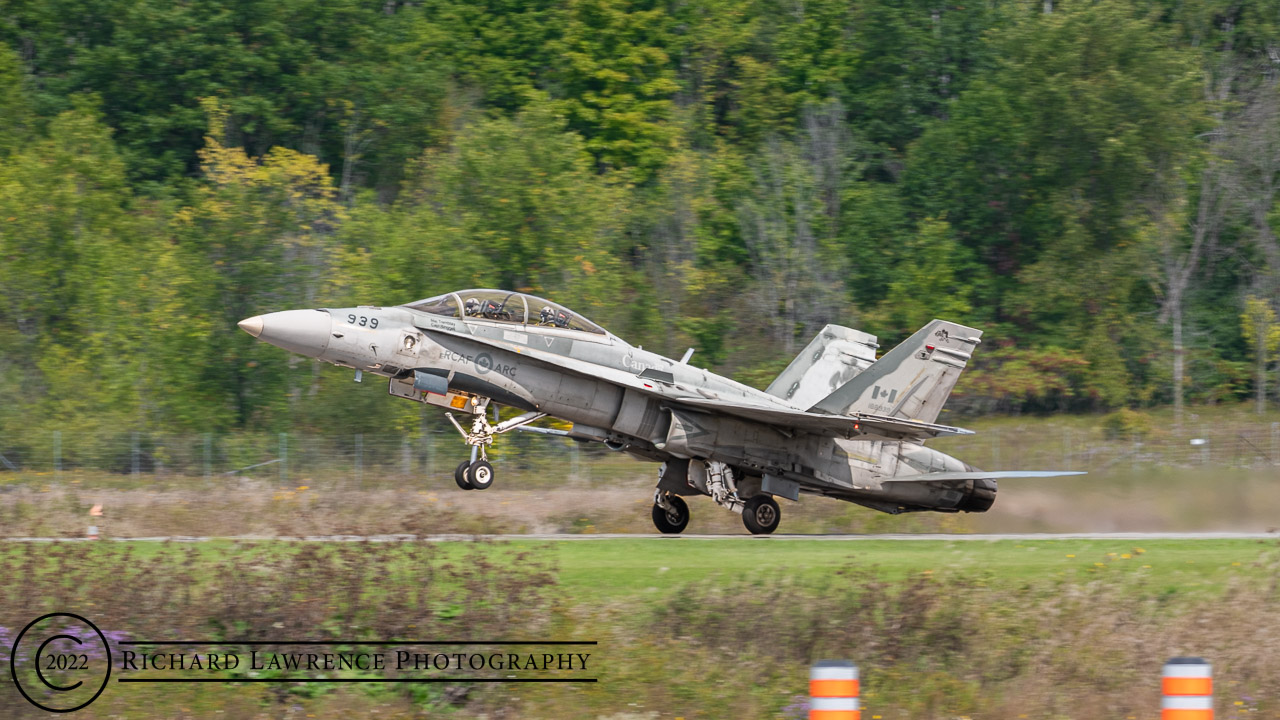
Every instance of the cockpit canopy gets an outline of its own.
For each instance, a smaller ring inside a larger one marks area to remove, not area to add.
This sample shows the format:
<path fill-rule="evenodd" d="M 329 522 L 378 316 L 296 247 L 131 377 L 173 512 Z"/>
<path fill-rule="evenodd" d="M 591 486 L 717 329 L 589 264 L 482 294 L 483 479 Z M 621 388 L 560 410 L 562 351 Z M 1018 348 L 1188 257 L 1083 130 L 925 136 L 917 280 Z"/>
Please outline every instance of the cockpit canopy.
<path fill-rule="evenodd" d="M 555 303 L 535 296 L 510 291 L 490 289 L 468 289 L 441 295 L 405 305 L 410 309 L 442 316 L 582 331 L 598 334 L 607 334 L 603 328 Z"/>

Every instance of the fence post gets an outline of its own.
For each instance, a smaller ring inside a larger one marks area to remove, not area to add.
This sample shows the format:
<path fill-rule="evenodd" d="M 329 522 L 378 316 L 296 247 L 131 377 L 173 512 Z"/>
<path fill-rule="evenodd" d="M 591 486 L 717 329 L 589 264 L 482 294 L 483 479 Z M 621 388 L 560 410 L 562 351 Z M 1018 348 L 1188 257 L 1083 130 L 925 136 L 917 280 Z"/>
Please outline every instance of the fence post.
<path fill-rule="evenodd" d="M 1066 470 L 1073 470 L 1071 462 L 1070 443 L 1070 429 L 1065 427 L 1063 429 L 1063 464 Z"/>
<path fill-rule="evenodd" d="M 363 489 L 363 434 L 358 432 L 355 436 L 355 472 L 358 489 Z"/>
<path fill-rule="evenodd" d="M 998 428 L 993 428 L 990 435 L 992 448 L 992 469 L 997 470 L 1001 469 L 999 432 Z"/>
<path fill-rule="evenodd" d="M 211 433 L 205 433 L 203 439 L 203 465 L 205 485 L 208 486 L 211 484 Z"/>
<path fill-rule="evenodd" d="M 1161 720 L 1212 720 L 1214 714 L 1212 692 L 1212 673 L 1210 664 L 1202 658 L 1192 657 L 1179 657 L 1170 659 L 1164 666 L 1162 673 L 1162 693 Z"/>
<path fill-rule="evenodd" d="M 138 433 L 136 431 L 131 434 L 131 473 L 135 480 L 140 473 L 140 454 Z"/>
<path fill-rule="evenodd" d="M 1270 452 L 1272 463 L 1276 465 L 1280 465 L 1280 422 L 1272 422 L 1270 426 Z"/>
<path fill-rule="evenodd" d="M 53 435 L 54 473 L 56 481 L 61 479 L 62 463 L 61 430 L 54 430 Z"/>
<path fill-rule="evenodd" d="M 859 701 L 860 691 L 858 669 L 854 663 L 840 660 L 825 660 L 816 662 L 811 666 L 809 689 L 810 701 L 809 720 L 860 720 L 861 713 Z"/>
<path fill-rule="evenodd" d="M 283 485 L 288 483 L 288 444 L 287 433 L 281 432 L 279 435 L 280 481 Z"/>
<path fill-rule="evenodd" d="M 409 441 L 407 437 L 402 437 L 401 450 L 402 474 L 406 479 L 412 475 L 411 453 Z"/>
<path fill-rule="evenodd" d="M 431 432 L 429 429 L 424 432 L 424 437 L 423 442 L 426 455 L 425 460 L 426 471 L 428 475 L 433 475 L 435 471 L 434 447 L 435 443 Z"/>

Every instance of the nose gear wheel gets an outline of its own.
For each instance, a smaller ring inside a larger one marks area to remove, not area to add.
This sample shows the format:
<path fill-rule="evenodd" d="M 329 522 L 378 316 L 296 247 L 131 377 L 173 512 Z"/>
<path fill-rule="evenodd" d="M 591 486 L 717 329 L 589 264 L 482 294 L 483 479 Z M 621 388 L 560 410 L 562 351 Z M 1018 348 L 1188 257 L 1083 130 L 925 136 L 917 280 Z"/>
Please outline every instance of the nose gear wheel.
<path fill-rule="evenodd" d="M 470 432 L 465 430 L 452 413 L 446 413 L 447 418 L 462 436 L 465 442 L 472 447 L 471 459 L 460 464 L 455 470 L 454 479 L 461 489 L 488 489 L 492 484 L 495 477 L 494 467 L 487 460 L 487 447 L 492 444 L 495 436 L 510 431 L 546 416 L 546 413 L 528 412 L 506 421 L 490 424 L 484 412 L 476 412 L 473 418 Z M 497 409 L 495 405 L 495 419 L 497 421 Z"/>

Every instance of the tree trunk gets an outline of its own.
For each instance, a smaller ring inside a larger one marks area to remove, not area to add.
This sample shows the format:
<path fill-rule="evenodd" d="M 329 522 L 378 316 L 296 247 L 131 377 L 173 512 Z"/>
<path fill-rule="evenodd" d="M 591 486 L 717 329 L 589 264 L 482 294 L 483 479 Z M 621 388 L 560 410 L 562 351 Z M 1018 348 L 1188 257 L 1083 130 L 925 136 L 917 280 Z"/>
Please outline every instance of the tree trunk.
<path fill-rule="evenodd" d="M 1256 413 L 1260 415 L 1264 414 L 1266 409 L 1266 384 L 1267 354 L 1268 325 L 1263 323 L 1257 332 L 1256 349 L 1255 354 L 1256 358 Z"/>

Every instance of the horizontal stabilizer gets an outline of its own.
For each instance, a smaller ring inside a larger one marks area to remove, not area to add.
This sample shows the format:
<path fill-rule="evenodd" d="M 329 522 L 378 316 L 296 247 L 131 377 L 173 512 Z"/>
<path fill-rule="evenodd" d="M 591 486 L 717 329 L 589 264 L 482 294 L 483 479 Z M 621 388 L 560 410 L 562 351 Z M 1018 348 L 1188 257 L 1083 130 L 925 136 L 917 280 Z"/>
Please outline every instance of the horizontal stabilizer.
<path fill-rule="evenodd" d="M 957 481 L 983 479 L 1032 478 L 1083 475 L 1088 473 L 1080 471 L 961 471 L 953 472 L 941 471 L 928 473 L 883 478 L 880 482 L 921 482 L 944 481 Z"/>

